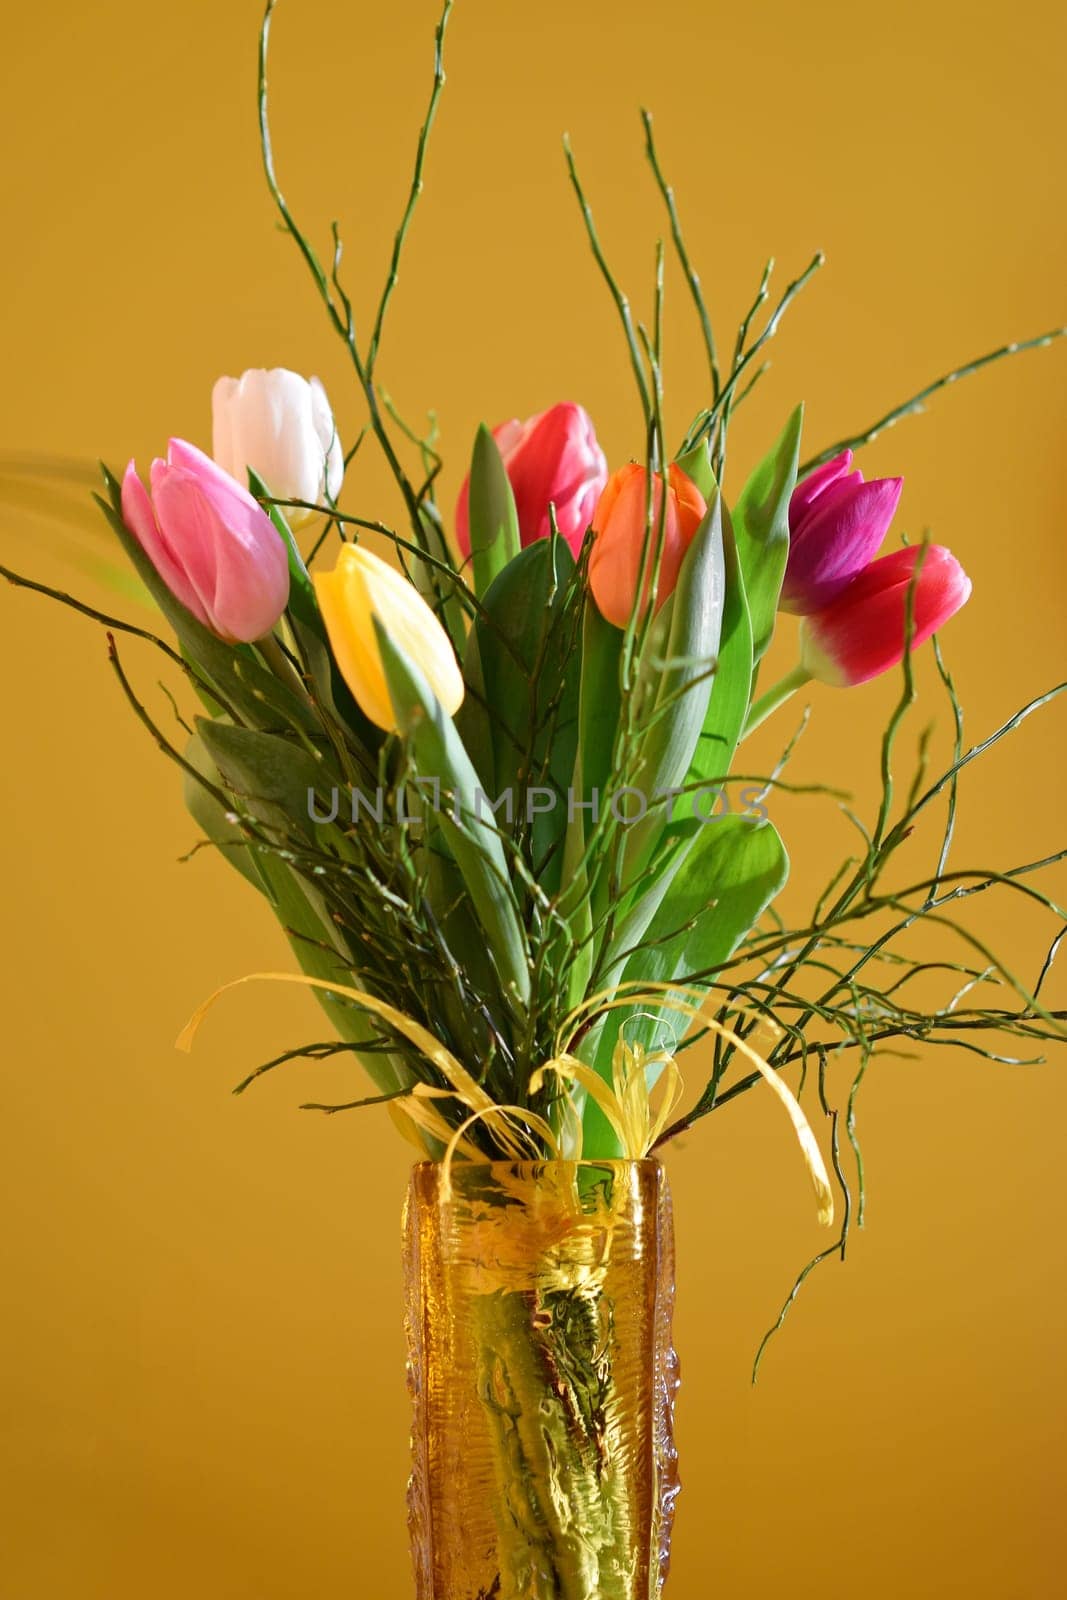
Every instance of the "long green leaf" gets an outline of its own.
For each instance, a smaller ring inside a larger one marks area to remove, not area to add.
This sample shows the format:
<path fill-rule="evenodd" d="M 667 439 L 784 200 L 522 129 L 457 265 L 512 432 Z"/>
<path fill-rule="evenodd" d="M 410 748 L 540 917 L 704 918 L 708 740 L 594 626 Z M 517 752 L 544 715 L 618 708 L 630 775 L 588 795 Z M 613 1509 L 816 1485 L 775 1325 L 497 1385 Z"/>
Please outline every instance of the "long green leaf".
<path fill-rule="evenodd" d="M 440 786 L 440 808 L 436 819 L 458 865 L 482 926 L 505 993 L 524 1006 L 530 999 L 530 976 L 526 942 L 503 846 L 487 806 L 478 802 L 484 790 L 455 726 L 433 694 L 422 673 L 374 619 L 389 691 L 400 728 L 409 741 L 418 775 L 425 784 L 436 780 Z"/>
<path fill-rule="evenodd" d="M 788 857 L 773 824 L 732 814 L 705 824 L 696 824 L 685 859 L 645 931 L 641 949 L 630 956 L 621 973 L 622 982 L 685 984 L 690 975 L 711 973 L 729 959 L 746 933 L 782 888 L 788 875 Z M 611 1056 L 622 1027 L 628 1042 L 674 1049 L 689 1025 L 668 1007 L 652 1004 L 614 1010 L 583 1040 L 578 1054 L 604 1076 L 610 1076 Z M 585 1107 L 583 1155 L 590 1160 L 618 1154 L 616 1138 L 599 1108 L 590 1102 Z"/>
<path fill-rule="evenodd" d="M 469 526 L 474 588 L 477 595 L 484 596 L 492 583 L 520 551 L 520 532 L 513 490 L 498 447 L 489 428 L 483 422 L 476 432 L 469 482 Z"/>
<path fill-rule="evenodd" d="M 259 851 L 259 864 L 270 886 L 274 910 L 302 970 L 309 976 L 342 985 L 359 986 L 359 975 L 348 952 L 339 945 L 340 936 L 315 888 L 270 851 Z M 324 991 L 317 991 L 317 998 L 341 1038 L 355 1047 L 356 1052 L 375 1041 L 376 1033 L 372 1019 L 354 1003 Z M 407 1087 L 413 1076 L 401 1058 L 374 1048 L 359 1057 L 374 1085 L 384 1094 Z"/>
<path fill-rule="evenodd" d="M 190 814 L 224 857 L 268 900 L 304 973 L 341 984 L 356 984 L 360 978 L 318 891 L 272 851 L 250 843 L 208 790 L 186 775 L 185 798 Z M 365 1012 L 341 998 L 317 989 L 316 996 L 340 1037 L 352 1045 L 372 1081 L 384 1093 L 405 1087 L 413 1077 L 400 1057 L 375 1049 L 360 1056 L 358 1048 L 374 1041 L 374 1030 Z M 226 782 L 198 734 L 192 735 L 186 750 L 186 759 L 216 787 Z"/>
<path fill-rule="evenodd" d="M 528 858 L 547 894 L 554 894 L 561 879 L 564 834 L 567 826 L 567 790 L 573 776 L 578 735 L 578 706 L 581 655 L 577 635 L 581 591 L 573 580 L 575 562 L 563 539 L 547 538 L 528 546 L 501 571 L 484 596 L 483 611 L 469 634 L 465 663 L 466 680 L 478 688 L 474 699 L 457 714 L 457 726 L 480 774 L 486 778 L 489 746 L 492 753 L 488 782 L 494 799 L 510 794 L 513 837 L 529 840 Z"/>
<path fill-rule="evenodd" d="M 671 821 L 672 804 L 656 798 L 685 784 L 707 718 L 717 667 L 726 596 L 726 583 L 721 496 L 714 490 L 705 515 L 685 555 L 672 599 L 672 608 L 662 664 L 656 667 L 656 685 L 649 712 L 649 725 L 641 744 L 640 759 L 632 780 L 650 809 L 628 829 L 622 887 L 624 892 Z"/>
<path fill-rule="evenodd" d="M 694 751 L 687 782 L 716 781 L 728 774 L 749 707 L 753 672 L 753 635 L 744 582 L 733 533 L 731 518 L 723 507 L 723 546 L 726 590 L 717 667 L 706 718 Z"/>
<path fill-rule="evenodd" d="M 282 507 L 273 503 L 269 488 L 253 468 L 248 468 L 249 490 L 261 504 L 286 547 L 290 580 L 290 590 L 287 608 L 291 615 L 305 625 L 323 632 L 319 610 L 311 578 L 297 545 Z"/>
<path fill-rule="evenodd" d="M 240 827 L 206 785 L 197 782 L 187 770 L 183 775 L 183 799 L 191 816 L 208 840 L 215 845 L 221 855 L 259 892 L 271 898 L 270 888 L 259 867 L 257 858 L 259 854 Z M 223 780 L 199 735 L 195 733 L 189 738 L 184 752 L 185 760 L 216 789 L 222 786 Z"/>
<path fill-rule="evenodd" d="M 792 413 L 776 443 L 747 480 L 733 512 L 733 527 L 752 623 L 754 661 L 760 660 L 773 634 L 779 596 L 789 551 L 788 505 L 797 479 L 803 408 L 800 404 Z"/>
<path fill-rule="evenodd" d="M 232 790 L 255 819 L 288 835 L 298 833 L 309 839 L 316 830 L 311 817 L 311 801 L 323 787 L 323 766 L 305 749 L 291 739 L 257 730 L 243 728 L 221 720 L 197 718 L 197 730 L 203 744 L 228 788 Z M 320 800 L 316 808 L 320 815 L 326 808 Z"/>

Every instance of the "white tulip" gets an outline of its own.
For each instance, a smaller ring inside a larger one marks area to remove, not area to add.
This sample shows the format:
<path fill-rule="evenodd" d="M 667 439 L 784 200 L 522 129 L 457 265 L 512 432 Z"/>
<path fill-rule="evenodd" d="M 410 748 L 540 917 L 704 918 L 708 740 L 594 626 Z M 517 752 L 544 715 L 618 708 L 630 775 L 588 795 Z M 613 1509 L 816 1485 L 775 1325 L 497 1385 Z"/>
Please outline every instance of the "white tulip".
<path fill-rule="evenodd" d="M 248 370 L 238 379 L 223 376 L 215 384 L 212 395 L 214 461 L 244 486 L 250 466 L 277 499 L 322 503 L 324 499 L 337 500 L 344 472 L 343 454 L 325 389 L 315 376 L 308 380 L 285 368 Z M 285 512 L 291 525 L 298 525 L 315 515 L 312 511 L 293 509 Z"/>

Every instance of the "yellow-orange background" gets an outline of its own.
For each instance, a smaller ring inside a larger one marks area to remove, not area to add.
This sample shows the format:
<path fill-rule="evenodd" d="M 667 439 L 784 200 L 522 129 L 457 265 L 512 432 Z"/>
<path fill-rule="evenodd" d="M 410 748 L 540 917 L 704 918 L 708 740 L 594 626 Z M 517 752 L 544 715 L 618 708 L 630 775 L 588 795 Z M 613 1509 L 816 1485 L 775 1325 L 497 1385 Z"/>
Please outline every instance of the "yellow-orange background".
<path fill-rule="evenodd" d="M 308 1600 L 411 1592 L 402 1509 L 407 1445 L 397 1232 L 408 1153 L 376 1112 L 323 1121 L 295 1109 L 309 1095 L 353 1090 L 351 1070 L 292 1066 L 243 1101 L 227 1095 L 238 1076 L 279 1049 L 325 1032 L 310 999 L 246 990 L 217 1011 L 191 1060 L 171 1050 L 185 1014 L 223 978 L 290 961 L 265 909 L 206 852 L 178 864 L 195 838 L 174 777 L 122 705 L 97 629 L 29 595 L 0 595 L 6 775 L 1 833 L 5 892 L 2 1594 L 13 1600 Z M 962 359 L 1063 320 L 1062 63 L 1067 34 L 1059 7 L 1022 0 L 992 17 L 964 4 L 738 4 L 458 0 L 449 52 L 449 86 L 382 359 L 382 380 L 406 412 L 440 409 L 450 504 L 475 425 L 572 397 L 588 405 L 616 464 L 641 447 L 623 351 L 566 186 L 557 136 L 569 127 L 614 261 L 643 309 L 661 214 L 642 163 L 637 105 L 651 105 L 725 345 L 772 250 L 783 282 L 821 245 L 830 261 L 773 346 L 774 368 L 735 431 L 734 477 L 802 396 L 815 449 Z M 872 1199 L 846 1269 L 831 1264 L 809 1283 L 752 1391 L 749 1360 L 797 1268 L 821 1242 L 797 1156 L 778 1108 L 758 1092 L 714 1117 L 671 1154 L 679 1227 L 682 1469 L 673 1596 L 1037 1597 L 1060 1592 L 1062 1557 L 1064 1064 L 1016 1069 L 934 1049 L 875 1063 L 859 1105 Z M 296 253 L 275 231 L 257 165 L 253 100 L 258 0 L 105 1 L 8 9 L 1 67 L 3 447 L 146 462 L 172 431 L 207 443 L 212 379 L 251 365 L 285 364 L 324 376 L 348 441 L 363 418 Z M 977 737 L 1063 674 L 1063 348 L 979 376 L 866 452 L 865 469 L 906 475 L 901 525 L 951 543 L 975 578 L 975 599 L 944 640 Z M 364 327 L 384 268 L 428 85 L 433 0 L 390 6 L 287 0 L 275 23 L 276 139 L 283 184 L 324 250 L 333 214 L 346 231 L 349 280 Z M 1063 714 L 1053 709 L 966 782 L 957 864 L 1008 865 L 1060 844 Z M 869 815 L 880 729 L 897 684 L 815 695 L 817 718 L 796 773 L 849 785 Z M 803 905 L 850 841 L 826 802 L 778 802 Z M 667 377 L 673 431 L 701 402 L 702 358 L 673 279 Z M 2 559 L 54 582 L 69 581 L 48 522 L 4 512 Z M 1027 976 L 1040 964 L 1041 926 L 1009 899 L 974 919 Z M 391 517 L 395 505 L 368 446 L 345 487 L 350 509 Z M 156 660 L 131 648 L 127 659 L 162 718 Z M 927 658 L 919 674 L 944 755 L 945 718 Z M 778 730 L 751 757 L 773 759 Z"/>

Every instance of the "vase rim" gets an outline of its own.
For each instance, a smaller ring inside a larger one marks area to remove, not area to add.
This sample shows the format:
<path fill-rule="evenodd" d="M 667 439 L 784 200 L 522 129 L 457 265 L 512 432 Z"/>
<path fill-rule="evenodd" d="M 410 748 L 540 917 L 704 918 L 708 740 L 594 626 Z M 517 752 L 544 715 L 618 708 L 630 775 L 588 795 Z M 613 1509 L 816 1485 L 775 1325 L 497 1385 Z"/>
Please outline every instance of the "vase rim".
<path fill-rule="evenodd" d="M 657 1157 L 650 1155 L 640 1158 L 614 1158 L 567 1160 L 551 1158 L 524 1160 L 499 1160 L 473 1161 L 459 1157 L 451 1163 L 453 1174 L 476 1172 L 513 1172 L 530 1173 L 547 1169 L 555 1170 L 566 1169 L 601 1170 L 639 1169 L 662 1170 L 662 1163 Z M 428 1171 L 444 1167 L 441 1160 L 421 1159 L 413 1163 L 413 1171 Z"/>

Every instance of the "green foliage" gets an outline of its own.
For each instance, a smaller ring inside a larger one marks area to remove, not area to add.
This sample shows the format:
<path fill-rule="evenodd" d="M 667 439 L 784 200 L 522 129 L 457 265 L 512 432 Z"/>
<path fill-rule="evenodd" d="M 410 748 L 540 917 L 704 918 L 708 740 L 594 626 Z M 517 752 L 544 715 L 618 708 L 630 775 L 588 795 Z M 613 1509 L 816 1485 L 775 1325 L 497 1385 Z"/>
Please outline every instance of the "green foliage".
<path fill-rule="evenodd" d="M 562 538 L 554 537 L 537 541 L 510 560 L 484 593 L 482 610 L 468 637 L 464 674 L 473 692 L 456 717 L 457 726 L 472 755 L 490 801 L 509 796 L 508 810 L 498 813 L 498 826 L 505 828 L 547 894 L 554 894 L 559 887 L 567 812 L 567 790 L 573 778 L 577 745 L 582 589 L 576 580 L 574 559 Z"/>
<path fill-rule="evenodd" d="M 482 786 L 451 718 L 445 713 L 420 672 L 376 621 L 375 626 L 393 705 L 405 736 L 410 742 L 419 781 L 440 785 L 432 799 L 441 829 L 464 880 L 497 967 L 506 1007 L 528 1003 L 530 996 L 530 975 L 526 943 L 504 850 L 493 817 L 481 797 Z"/>
<path fill-rule="evenodd" d="M 789 549 L 788 503 L 796 484 L 803 408 L 797 405 L 776 443 L 747 480 L 733 512 L 734 535 L 753 629 L 753 657 L 757 662 L 767 648 L 774 630 L 778 602 Z"/>
<path fill-rule="evenodd" d="M 716 491 L 683 561 L 670 605 L 669 625 L 661 661 L 653 649 L 651 680 L 642 682 L 641 688 L 648 707 L 638 706 L 637 719 L 643 724 L 633 784 L 649 802 L 648 813 L 628 830 L 621 886 L 625 890 L 671 819 L 672 805 L 656 798 L 684 785 L 703 729 L 713 689 L 725 602 L 725 570 L 720 497 Z"/>
<path fill-rule="evenodd" d="M 673 859 L 660 870 L 644 898 L 618 927 L 601 982 L 609 989 L 633 981 L 699 986 L 712 978 L 785 885 L 789 863 L 778 833 L 769 821 L 728 814 L 705 823 L 693 819 L 677 831 Z M 582 1057 L 608 1077 L 613 1050 L 621 1031 L 629 1043 L 674 1050 L 680 1042 L 679 1018 L 666 1003 L 660 1007 L 646 1003 L 609 1012 L 583 1045 Z M 617 1154 L 613 1135 L 598 1107 L 590 1106 L 585 1115 L 585 1151 L 591 1160 Z"/>
<path fill-rule="evenodd" d="M 712 781 L 726 777 L 729 772 L 750 704 L 753 676 L 754 649 L 752 621 L 731 519 L 723 514 L 723 553 L 725 572 L 725 598 L 717 669 L 707 712 L 689 770 L 689 782 Z"/>
<path fill-rule="evenodd" d="M 476 434 L 470 471 L 468 511 L 472 567 L 475 593 L 483 597 L 493 582 L 518 555 L 520 547 L 519 526 L 513 491 L 497 445 L 488 426 L 482 423 Z"/>
<path fill-rule="evenodd" d="M 199 717 L 196 725 L 199 738 L 227 788 L 238 798 L 249 815 L 284 839 L 293 831 L 313 839 L 314 835 L 311 811 L 316 789 L 322 784 L 322 764 L 291 738 L 231 724 L 224 720 Z"/>

